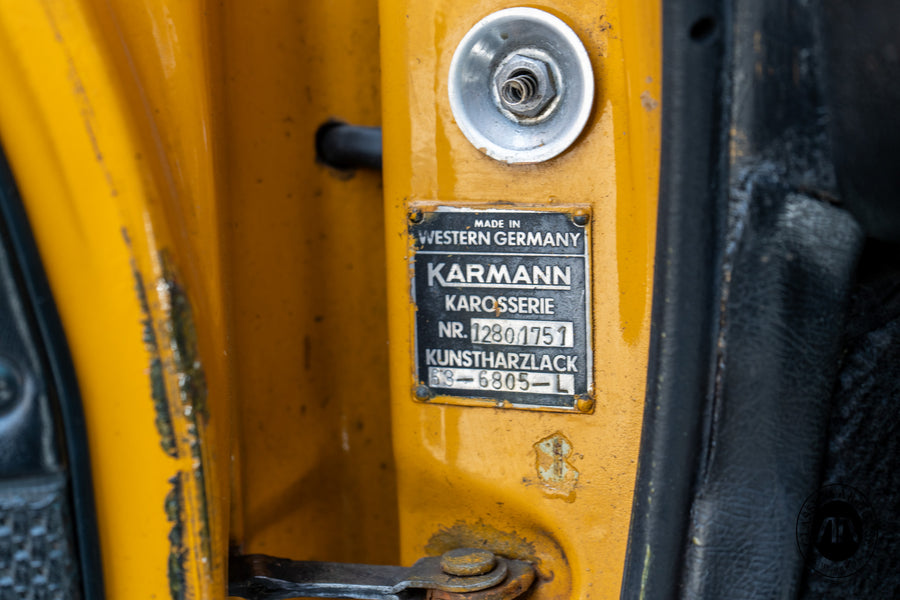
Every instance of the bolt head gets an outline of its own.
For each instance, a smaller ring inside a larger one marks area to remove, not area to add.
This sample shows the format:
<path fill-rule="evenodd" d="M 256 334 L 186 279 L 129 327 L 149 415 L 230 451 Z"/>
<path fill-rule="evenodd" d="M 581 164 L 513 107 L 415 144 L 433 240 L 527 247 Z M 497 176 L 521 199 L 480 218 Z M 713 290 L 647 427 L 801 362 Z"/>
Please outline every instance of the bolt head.
<path fill-rule="evenodd" d="M 542 60 L 516 53 L 504 60 L 494 76 L 494 83 L 496 95 L 502 108 L 519 118 L 528 119 L 539 116 L 551 103 L 557 95 L 557 90 L 552 71 L 548 64 Z M 530 97 L 514 104 L 508 101 L 503 88 L 512 78 L 524 73 L 530 74 L 537 83 L 533 93 Z"/>
<path fill-rule="evenodd" d="M 408 214 L 408 218 L 411 223 L 417 224 L 423 221 L 424 216 L 423 212 L 419 209 L 412 209 Z"/>
<path fill-rule="evenodd" d="M 576 409 L 580 412 L 587 413 L 593 411 L 595 404 L 594 399 L 590 397 L 579 397 L 576 402 Z"/>
<path fill-rule="evenodd" d="M 446 574 L 463 577 L 483 575 L 489 573 L 496 566 L 496 556 L 488 550 L 469 548 L 461 548 L 445 552 L 441 558 L 441 568 Z"/>
<path fill-rule="evenodd" d="M 415 394 L 418 399 L 424 401 L 430 399 L 432 395 L 430 388 L 425 385 L 418 385 L 415 390 Z"/>

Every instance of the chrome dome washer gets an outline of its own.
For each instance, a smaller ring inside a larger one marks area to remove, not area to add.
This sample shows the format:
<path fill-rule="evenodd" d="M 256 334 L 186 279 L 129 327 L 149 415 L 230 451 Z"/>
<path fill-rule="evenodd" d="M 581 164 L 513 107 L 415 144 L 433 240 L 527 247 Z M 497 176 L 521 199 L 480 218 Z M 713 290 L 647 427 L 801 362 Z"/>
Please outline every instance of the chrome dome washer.
<path fill-rule="evenodd" d="M 450 105 L 454 118 L 465 136 L 474 146 L 492 158 L 512 164 L 544 162 L 562 153 L 578 138 L 589 118 L 593 103 L 594 91 L 593 72 L 588 54 L 575 32 L 560 19 L 544 11 L 532 8 L 517 7 L 498 11 L 479 21 L 461 40 L 451 61 L 448 85 Z M 500 100 L 498 89 L 502 83 L 496 80 L 506 63 L 517 55 L 545 63 L 556 95 L 538 115 L 525 117 L 514 114 Z"/>

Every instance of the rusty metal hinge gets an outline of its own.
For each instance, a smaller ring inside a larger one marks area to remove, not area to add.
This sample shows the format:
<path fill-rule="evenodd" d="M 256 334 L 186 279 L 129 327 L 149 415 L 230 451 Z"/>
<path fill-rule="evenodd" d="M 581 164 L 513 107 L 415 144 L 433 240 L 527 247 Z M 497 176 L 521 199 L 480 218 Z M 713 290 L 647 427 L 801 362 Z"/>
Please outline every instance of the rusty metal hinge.
<path fill-rule="evenodd" d="M 283 600 L 300 597 L 339 598 L 378 600 L 512 600 L 523 594 L 534 580 L 534 569 L 530 563 L 498 557 L 487 551 L 474 549 L 457 549 L 440 556 L 423 558 L 410 567 L 366 565 L 307 561 L 293 561 L 259 554 L 233 556 L 230 561 L 229 595 L 250 600 Z"/>

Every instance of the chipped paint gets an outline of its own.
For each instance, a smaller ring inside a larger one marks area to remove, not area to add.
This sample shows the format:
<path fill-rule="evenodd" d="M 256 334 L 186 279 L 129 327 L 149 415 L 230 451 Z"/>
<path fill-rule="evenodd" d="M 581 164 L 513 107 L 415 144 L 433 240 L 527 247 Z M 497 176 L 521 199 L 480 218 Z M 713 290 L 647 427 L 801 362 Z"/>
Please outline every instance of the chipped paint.
<path fill-rule="evenodd" d="M 143 279 L 133 258 L 131 264 L 135 289 L 140 306 L 142 317 L 142 337 L 144 345 L 150 357 L 149 372 L 151 395 L 155 416 L 154 422 L 160 437 L 160 444 L 165 453 L 174 458 L 178 458 L 178 453 L 163 370 L 156 333 L 153 324 Z M 127 245 L 131 248 L 131 242 L 127 232 L 123 229 L 122 234 Z"/>
<path fill-rule="evenodd" d="M 133 257 L 131 265 L 142 316 L 142 336 L 144 345 L 150 357 L 149 372 L 156 427 L 160 437 L 160 444 L 165 453 L 172 458 L 189 458 L 190 475 L 184 470 L 168 481 L 173 486 L 165 501 L 166 517 L 173 525 L 169 533 L 170 553 L 168 564 L 168 576 L 172 600 L 180 600 L 188 596 L 185 566 L 188 553 L 184 524 L 185 498 L 189 494 L 191 506 L 196 509 L 200 526 L 198 534 L 202 557 L 212 557 L 210 524 L 201 433 L 208 421 L 206 377 L 199 356 L 196 332 L 190 302 L 166 250 L 157 255 L 162 277 L 157 278 L 155 289 L 162 313 L 155 322 L 144 280 Z M 122 236 L 131 251 L 131 238 L 123 228 Z M 172 399 L 177 397 L 180 404 L 177 409 Z"/>
<path fill-rule="evenodd" d="M 180 472 L 169 480 L 172 487 L 166 497 L 164 507 L 167 519 L 172 525 L 168 536 L 170 544 L 170 551 L 168 561 L 168 576 L 171 599 L 176 600 L 183 600 L 186 596 L 186 584 L 185 565 L 188 552 L 184 540 L 184 500 L 181 479 L 183 474 Z"/>
<path fill-rule="evenodd" d="M 181 413 L 186 421 L 184 439 L 189 449 L 192 460 L 191 469 L 195 482 L 195 500 L 200 519 L 200 537 L 203 555 L 211 557 L 211 544 L 205 470 L 202 452 L 201 428 L 207 424 L 209 417 L 207 405 L 207 390 L 205 374 L 199 356 L 196 331 L 190 301 L 179 279 L 167 251 L 163 250 L 158 254 L 163 276 L 157 281 L 157 292 L 166 309 L 167 317 L 163 322 L 170 349 L 181 402 Z"/>
<path fill-rule="evenodd" d="M 539 482 L 549 497 L 560 497 L 571 503 L 575 500 L 575 491 L 580 473 L 568 460 L 573 452 L 572 443 L 559 431 L 534 444 L 536 459 L 536 466 Z"/>
<path fill-rule="evenodd" d="M 216 424 L 206 415 L 206 380 L 190 339 L 192 329 L 184 296 L 159 284 L 178 279 L 163 271 L 159 249 L 168 248 L 184 278 L 195 308 L 203 351 L 209 331 L 210 357 L 216 356 L 221 331 L 207 328 L 223 321 L 216 227 L 218 179 L 213 171 L 215 144 L 209 144 L 209 94 L 196 94 L 180 115 L 153 116 L 152 111 L 135 110 L 132 80 L 145 82 L 139 101 L 161 106 L 158 81 L 158 45 L 141 37 L 163 14 L 170 31 L 179 31 L 181 65 L 173 78 L 193 90 L 210 64 L 205 54 L 191 49 L 206 48 L 209 17 L 191 8 L 152 2 L 135 11 L 129 2 L 116 0 L 102 10 L 92 3 L 42 0 L 0 12 L 0 70 L 13 76 L 15 93 L 5 95 L 4 132 L 13 131 L 20 164 L 36 152 L 60 157 L 50 168 L 23 170 L 29 197 L 46 199 L 26 204 L 55 297 L 66 299 L 60 314 L 85 397 L 84 416 L 91 430 L 91 465 L 102 485 L 95 489 L 102 537 L 104 570 L 116 574 L 104 582 L 110 597 L 205 598 L 222 594 L 226 572 L 222 554 L 208 551 L 226 547 L 227 451 L 221 478 L 213 461 Z M 183 148 L 165 145 L 166 129 L 175 123 Z M 131 45 L 125 54 L 107 43 L 124 37 L 143 41 Z M 222 443 L 218 448 L 226 449 L 229 411 L 223 411 Z M 215 373 L 224 381 L 229 369 L 217 359 Z M 192 267 L 198 264 L 216 272 L 207 279 Z M 187 133 L 180 122 L 201 123 L 205 126 Z M 167 167 L 192 162 L 182 174 Z M 135 463 L 144 475 L 135 483 Z M 131 68 L 121 73 L 119 58 Z"/>
<path fill-rule="evenodd" d="M 200 417 L 205 425 L 208 419 L 206 378 L 199 357 L 195 325 L 189 299 L 177 276 L 168 252 L 164 250 L 159 256 L 163 271 L 163 277 L 157 282 L 157 289 L 161 297 L 168 299 L 168 319 L 165 325 L 169 334 L 171 350 L 179 380 L 179 387 L 183 404 L 191 406 L 195 415 Z"/>

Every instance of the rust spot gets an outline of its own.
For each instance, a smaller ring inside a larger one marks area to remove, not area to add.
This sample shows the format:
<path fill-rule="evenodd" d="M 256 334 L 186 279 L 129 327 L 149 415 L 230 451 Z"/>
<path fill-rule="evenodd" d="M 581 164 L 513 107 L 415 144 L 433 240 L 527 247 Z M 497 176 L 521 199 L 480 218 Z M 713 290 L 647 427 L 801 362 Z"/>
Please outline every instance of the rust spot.
<path fill-rule="evenodd" d="M 483 549 L 461 548 L 445 552 L 441 558 L 441 567 L 444 572 L 452 575 L 465 577 L 483 575 L 493 570 L 497 563 L 495 555 L 491 552 Z"/>
<path fill-rule="evenodd" d="M 442 555 L 446 552 L 461 548 L 484 549 L 513 561 L 523 561 L 533 566 L 536 576 L 535 589 L 527 593 L 550 598 L 569 598 L 571 589 L 571 574 L 568 568 L 569 562 L 563 549 L 556 541 L 552 533 L 543 529 L 528 529 L 528 534 L 534 541 L 530 540 L 516 531 L 505 531 L 479 520 L 473 523 L 458 520 L 450 527 L 443 527 L 431 536 L 424 549 L 427 555 Z M 488 596 L 482 596 L 475 594 L 469 600 L 499 600 Z M 508 580 L 506 585 L 494 589 L 512 590 L 515 586 Z M 525 590 L 532 584 L 529 578 L 519 582 Z"/>
<path fill-rule="evenodd" d="M 644 91 L 640 96 L 642 106 L 645 110 L 649 112 L 655 110 L 659 106 L 659 102 L 653 98 L 649 91 Z"/>
<path fill-rule="evenodd" d="M 458 520 L 454 525 L 441 529 L 432 535 L 425 547 L 426 554 L 436 556 L 460 548 L 468 548 L 485 549 L 503 557 L 531 562 L 535 567 L 542 579 L 552 579 L 552 574 L 545 570 L 541 570 L 541 560 L 538 555 L 534 544 L 521 537 L 517 533 L 502 531 L 481 521 L 471 524 Z"/>
<path fill-rule="evenodd" d="M 562 498 L 568 502 L 573 502 L 575 498 L 575 491 L 578 481 L 579 473 L 568 459 L 573 454 L 573 447 L 570 441 L 559 431 L 534 444 L 538 480 L 547 495 Z"/>
<path fill-rule="evenodd" d="M 509 564 L 509 572 L 505 580 L 502 584 L 483 590 L 471 592 L 451 592 L 436 590 L 429 590 L 426 600 L 511 600 L 521 597 L 528 589 L 534 580 L 534 572 L 529 564 L 512 560 Z"/>

